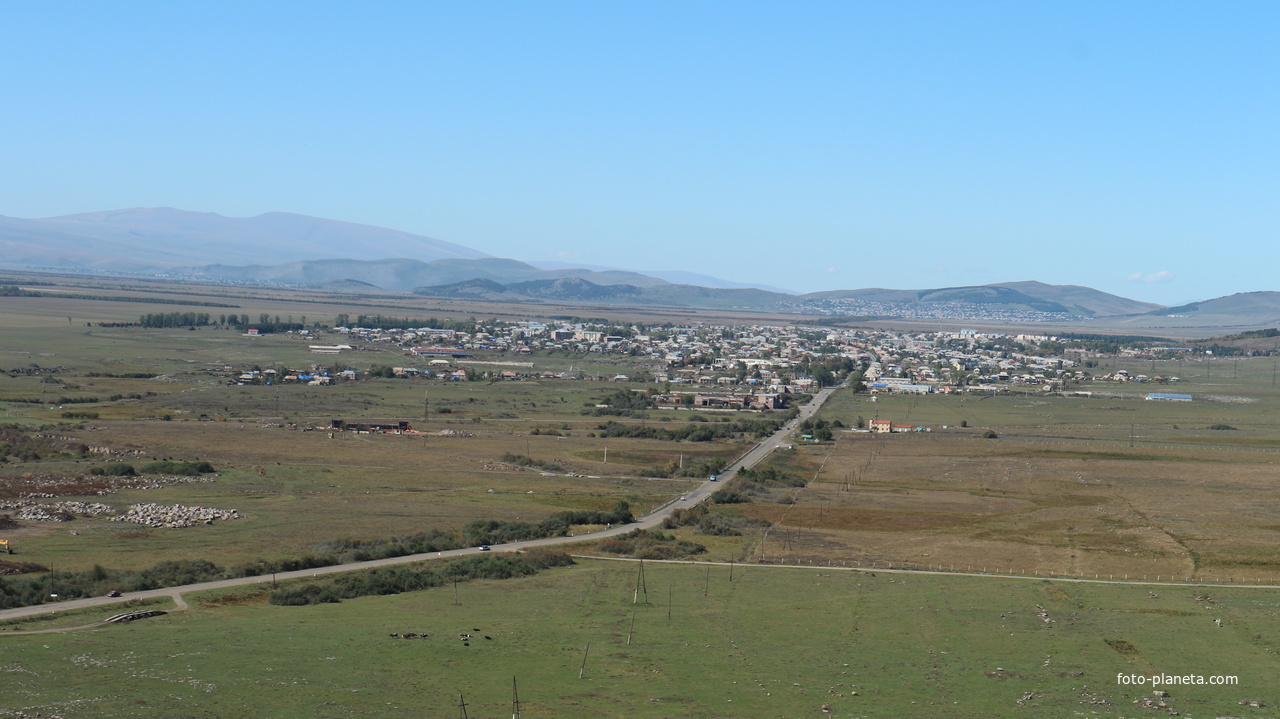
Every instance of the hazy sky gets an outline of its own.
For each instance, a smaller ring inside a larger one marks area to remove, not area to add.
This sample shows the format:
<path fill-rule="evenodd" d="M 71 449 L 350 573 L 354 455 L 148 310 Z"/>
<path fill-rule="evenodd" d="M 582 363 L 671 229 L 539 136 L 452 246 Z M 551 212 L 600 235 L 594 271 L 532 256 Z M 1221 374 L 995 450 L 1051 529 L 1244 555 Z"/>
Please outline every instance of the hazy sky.
<path fill-rule="evenodd" d="M 1280 2 L 1066 2 L 429 2 L 3 3 L 0 13 L 0 215 L 38 217 L 131 207 L 167 206 L 238 216 L 285 211 L 396 228 L 455 242 L 498 256 L 655 270 L 682 269 L 803 291 L 866 287 L 919 288 L 1020 280 L 1086 285 L 1125 296 L 1169 304 L 1252 290 L 1280 290 L 1272 264 L 1280 255 Z"/>

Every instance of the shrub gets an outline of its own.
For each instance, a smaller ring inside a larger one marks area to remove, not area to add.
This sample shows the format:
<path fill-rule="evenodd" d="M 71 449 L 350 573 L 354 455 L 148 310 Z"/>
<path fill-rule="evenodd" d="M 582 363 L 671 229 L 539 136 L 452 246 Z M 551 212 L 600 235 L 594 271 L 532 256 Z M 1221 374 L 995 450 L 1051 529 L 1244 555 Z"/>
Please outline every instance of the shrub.
<path fill-rule="evenodd" d="M 144 474 L 172 474 L 189 476 L 216 472 L 215 468 L 208 461 L 170 461 L 166 460 L 151 462 L 141 466 L 140 472 Z"/>
<path fill-rule="evenodd" d="M 504 453 L 500 459 L 503 463 L 555 472 L 562 472 L 566 471 L 564 467 L 558 463 L 534 459 L 529 456 L 511 453 Z M 547 433 L 544 429 L 543 433 Z"/>
<path fill-rule="evenodd" d="M 298 606 L 325 603 L 336 603 L 341 601 L 332 587 L 324 587 L 314 584 L 307 584 L 298 587 L 282 588 L 270 593 L 268 600 L 270 604 L 288 606 Z"/>
<path fill-rule="evenodd" d="M 136 476 L 137 472 L 131 464 L 109 464 L 109 465 L 94 467 L 89 470 L 91 475 L 98 476 L 111 476 L 115 477 L 124 476 Z"/>
<path fill-rule="evenodd" d="M 751 500 L 748 496 L 734 489 L 726 487 L 718 490 L 711 495 L 710 499 L 713 503 L 720 504 L 728 504 L 747 503 Z"/>
<path fill-rule="evenodd" d="M 564 553 L 551 550 L 536 550 L 522 555 L 494 554 L 473 556 L 451 562 L 441 567 L 429 568 L 402 566 L 372 569 L 357 573 L 342 575 L 326 585 L 314 584 L 282 588 L 271 593 L 267 598 L 270 604 L 293 606 L 323 603 L 334 603 L 345 599 L 363 596 L 394 594 L 440 586 L 450 582 L 458 582 L 476 579 L 504 579 L 532 575 L 545 568 L 573 564 L 573 559 Z"/>
<path fill-rule="evenodd" d="M 603 552 L 643 559 L 673 559 L 705 553 L 707 549 L 702 545 L 684 540 L 678 540 L 672 535 L 653 530 L 636 530 L 616 538 L 603 541 L 597 545 L 597 549 Z"/>

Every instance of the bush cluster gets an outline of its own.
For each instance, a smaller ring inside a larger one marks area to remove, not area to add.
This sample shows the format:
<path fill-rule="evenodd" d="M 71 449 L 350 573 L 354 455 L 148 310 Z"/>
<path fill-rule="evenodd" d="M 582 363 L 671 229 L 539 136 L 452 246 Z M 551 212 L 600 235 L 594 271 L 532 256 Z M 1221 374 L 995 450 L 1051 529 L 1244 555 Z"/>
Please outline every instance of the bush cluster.
<path fill-rule="evenodd" d="M 678 540 L 672 535 L 654 530 L 635 530 L 619 537 L 600 542 L 597 546 L 598 551 L 641 559 L 675 559 L 707 552 L 705 546 L 685 540 Z"/>
<path fill-rule="evenodd" d="M 272 561 L 261 560 L 224 569 L 205 560 L 166 561 L 140 571 L 110 570 L 97 566 L 90 570 L 71 572 L 56 571 L 37 576 L 0 577 L 0 609 L 41 604 L 53 593 L 64 599 L 101 596 L 112 588 L 127 592 L 168 587 L 227 578 L 254 576 L 414 554 L 436 552 L 474 546 L 567 535 L 570 526 L 592 524 L 623 524 L 635 521 L 627 501 L 619 500 L 611 511 L 568 511 L 557 513 L 538 523 L 476 520 L 458 531 L 433 530 L 403 537 L 370 540 L 346 539 L 322 544 L 318 554 Z M 451 570 L 466 578 L 503 578 L 503 555 L 484 555 L 455 563 L 459 568 Z M 522 561 L 535 567 L 554 566 L 560 561 L 554 552 L 531 552 L 521 555 Z M 314 591 L 315 601 L 299 602 L 337 601 L 320 598 L 331 596 L 321 588 Z M 341 599 L 349 589 L 329 587 Z M 445 575 L 451 582 L 454 575 Z"/>
<path fill-rule="evenodd" d="M 172 474 L 190 476 L 217 472 L 217 471 L 208 461 L 183 461 L 161 460 L 145 464 L 138 470 L 143 474 Z"/>
<path fill-rule="evenodd" d="M 736 477 L 727 485 L 718 490 L 710 498 L 713 503 L 722 504 L 731 504 L 764 501 L 787 503 L 792 502 L 792 495 L 781 491 L 805 486 L 806 482 L 803 478 L 791 473 L 772 468 L 763 469 L 743 469 L 738 471 Z"/>
<path fill-rule="evenodd" d="M 89 449 L 84 444 L 55 438 L 40 429 L 16 424 L 0 424 L 0 462 L 7 458 L 17 461 L 32 461 L 71 456 L 84 456 Z M 63 428 L 70 425 L 60 424 L 52 428 Z"/>
<path fill-rule="evenodd" d="M 518 555 L 480 555 L 457 560 L 440 567 L 415 567 L 405 566 L 380 568 L 339 576 L 326 583 L 309 583 L 299 586 L 282 588 L 270 593 L 267 600 L 272 604 L 294 606 L 325 603 L 335 603 L 341 600 L 364 596 L 395 594 L 441 586 L 454 582 L 463 582 L 478 579 L 504 579 L 532 575 L 545 568 L 573 564 L 573 559 L 563 552 L 534 551 Z"/>
<path fill-rule="evenodd" d="M 191 476 L 216 472 L 215 468 L 207 461 L 180 461 L 162 460 L 147 463 L 138 468 L 126 463 L 114 463 L 91 468 L 88 473 L 95 476 L 135 476 L 139 474 L 162 474 Z"/>
<path fill-rule="evenodd" d="M 618 437 L 699 442 L 740 437 L 759 438 L 769 436 L 782 426 L 784 419 L 738 419 L 727 423 L 710 423 L 688 424 L 683 427 L 671 429 L 653 426 L 625 424 L 614 421 L 607 422 L 597 427 L 604 437 Z"/>
<path fill-rule="evenodd" d="M 563 465 L 553 462 L 538 460 L 525 455 L 510 453 L 504 453 L 500 458 L 502 462 L 519 466 L 539 469 L 552 472 L 558 472 L 562 473 L 566 471 Z"/>
<path fill-rule="evenodd" d="M 664 520 L 663 527 L 669 529 L 692 526 L 696 533 L 713 536 L 740 536 L 744 528 L 762 528 L 770 525 L 767 521 L 752 518 L 733 516 L 709 511 L 704 505 L 692 508 L 677 508 Z"/>
<path fill-rule="evenodd" d="M 329 564 L 385 558 L 479 546 L 567 535 L 570 526 L 593 524 L 626 524 L 634 521 L 629 504 L 620 499 L 611 511 L 566 511 L 554 514 L 538 523 L 491 520 L 477 520 L 456 531 L 433 530 L 387 539 L 341 539 L 321 545 L 321 550 L 334 558 Z"/>
<path fill-rule="evenodd" d="M 161 562 L 149 568 L 137 571 L 108 570 L 96 565 L 92 569 L 77 571 L 53 571 L 43 575 L 23 575 L 8 578 L 0 577 L 0 609 L 42 604 L 54 593 L 64 600 L 104 595 L 108 590 L 115 589 L 127 592 L 147 590 L 214 580 L 228 577 L 226 570 L 205 560 L 177 560 Z"/>

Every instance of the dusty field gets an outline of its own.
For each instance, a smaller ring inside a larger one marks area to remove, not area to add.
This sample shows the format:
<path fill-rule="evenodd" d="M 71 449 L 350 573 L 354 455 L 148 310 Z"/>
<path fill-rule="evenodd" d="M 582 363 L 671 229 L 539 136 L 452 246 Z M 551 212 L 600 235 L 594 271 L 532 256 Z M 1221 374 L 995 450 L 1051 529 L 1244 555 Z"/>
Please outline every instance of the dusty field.
<path fill-rule="evenodd" d="M 1229 578 L 1248 581 L 1280 579 L 1280 560 L 1271 552 L 1280 537 L 1272 495 L 1276 459 L 1271 453 L 1197 449 L 1152 456 L 1150 449 L 1110 448 L 1104 452 L 1004 439 L 979 439 L 975 430 L 887 436 L 844 433 L 834 448 L 806 448 L 806 457 L 817 477 L 792 506 L 755 505 L 751 512 L 779 523 L 753 555 L 772 561 L 908 562 L 914 565 L 1007 572 L 1089 576 Z"/>
<path fill-rule="evenodd" d="M 69 569 L 90 566 L 127 567 L 167 559 L 206 557 L 225 563 L 308 554 L 321 542 L 346 537 L 386 537 L 426 530 L 457 528 L 474 519 L 537 520 L 562 509 L 606 509 L 619 498 L 627 498 L 639 512 L 662 503 L 692 486 L 690 480 L 637 477 L 634 465 L 594 460 L 602 440 L 583 437 L 530 436 L 501 427 L 465 425 L 465 435 L 455 437 L 309 432 L 238 422 L 145 422 L 146 436 L 140 436 L 138 422 L 98 424 L 95 429 L 75 431 L 96 445 L 124 452 L 143 451 L 145 459 L 169 457 L 208 460 L 219 470 L 217 481 L 146 489 L 123 488 L 112 494 L 85 498 L 123 508 L 137 502 L 175 503 L 237 509 L 242 520 L 179 530 L 144 529 L 87 517 L 59 523 L 24 522 L 22 528 L 6 532 L 21 549 L 22 559 Z M 563 465 L 564 471 L 554 475 L 501 462 L 508 451 Z M 614 438 L 607 443 L 618 452 L 664 453 L 664 442 Z M 58 476 L 76 471 L 74 462 L 41 464 L 55 486 Z M 0 487 L 31 488 L 31 477 L 0 478 Z M 127 453 L 119 461 L 136 461 Z"/>

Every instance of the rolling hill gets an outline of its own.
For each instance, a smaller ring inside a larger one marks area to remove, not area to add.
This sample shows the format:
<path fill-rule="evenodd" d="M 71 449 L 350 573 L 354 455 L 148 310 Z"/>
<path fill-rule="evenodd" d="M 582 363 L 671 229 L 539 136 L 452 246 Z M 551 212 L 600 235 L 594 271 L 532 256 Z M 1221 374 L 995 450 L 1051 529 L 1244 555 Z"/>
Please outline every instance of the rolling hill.
<path fill-rule="evenodd" d="M 186 279 L 299 286 L 367 293 L 413 292 L 422 296 L 444 296 L 511 301 L 625 304 L 871 318 L 953 319 L 978 318 L 1037 322 L 1088 321 L 1121 328 L 1254 327 L 1275 323 L 1280 316 L 1280 293 L 1249 293 L 1168 309 L 1076 285 L 1053 285 L 1032 281 L 914 290 L 875 288 L 821 292 L 799 295 L 727 281 L 686 270 L 665 272 L 663 277 L 624 270 L 541 263 L 542 267 L 411 233 L 353 223 L 275 212 L 244 218 L 166 208 L 138 208 L 41 219 L 0 218 L 0 267 L 75 272 L 152 274 Z"/>
<path fill-rule="evenodd" d="M 333 282 L 346 280 L 370 284 L 383 290 L 408 291 L 421 286 L 453 285 L 473 280 L 484 280 L 503 283 L 582 278 L 599 285 L 627 284 L 642 287 L 668 284 L 664 280 L 626 271 L 596 271 L 581 269 L 543 270 L 516 260 L 497 258 L 469 259 L 443 259 L 430 262 L 404 258 L 378 260 L 314 260 L 267 266 L 257 265 L 244 266 L 210 265 L 184 270 L 183 274 L 195 279 L 319 287 Z"/>
<path fill-rule="evenodd" d="M 0 218 L 0 261 L 6 267 L 25 269 L 56 269 L 72 271 L 159 272 L 205 264 L 273 264 L 322 259 L 410 257 L 425 262 L 444 259 L 476 259 L 489 257 L 484 253 L 436 239 L 390 229 L 284 213 L 270 213 L 248 218 L 232 218 L 212 213 L 193 212 L 169 208 L 140 208 L 39 219 Z"/>
<path fill-rule="evenodd" d="M 1138 314 L 1160 310 L 1159 305 L 1132 300 L 1085 287 L 1073 285 L 1054 285 L 1033 281 L 1024 281 L 986 285 L 919 290 L 897 290 L 876 288 L 856 290 L 842 290 L 814 293 L 798 296 L 807 303 L 835 305 L 852 302 L 885 305 L 959 304 L 992 307 L 997 306 L 1024 311 L 1075 315 L 1083 317 L 1097 317 Z"/>

